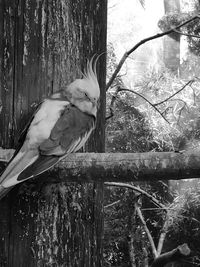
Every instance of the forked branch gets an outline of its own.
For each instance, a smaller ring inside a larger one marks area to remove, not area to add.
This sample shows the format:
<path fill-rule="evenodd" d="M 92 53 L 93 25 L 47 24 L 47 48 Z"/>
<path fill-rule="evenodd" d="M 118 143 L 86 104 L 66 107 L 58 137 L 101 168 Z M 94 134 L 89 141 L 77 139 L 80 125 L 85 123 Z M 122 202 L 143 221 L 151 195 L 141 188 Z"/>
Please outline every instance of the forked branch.
<path fill-rule="evenodd" d="M 195 79 L 191 79 L 193 80 L 190 80 L 185 84 L 177 91 L 168 97 L 161 101 L 156 103 L 151 103 L 146 97 L 134 90 L 126 88 L 122 88 L 119 86 L 118 86 L 111 99 L 110 110 L 110 115 L 105 119 L 107 120 L 113 117 L 114 113 L 113 108 L 114 110 L 114 104 L 117 98 L 118 94 L 118 93 L 123 91 L 125 92 L 129 92 L 137 95 L 143 99 L 152 107 L 158 112 L 167 123 L 169 123 L 169 122 L 165 117 L 163 114 L 157 107 L 158 106 L 170 100 L 176 95 L 182 91 L 188 86 L 195 82 Z"/>

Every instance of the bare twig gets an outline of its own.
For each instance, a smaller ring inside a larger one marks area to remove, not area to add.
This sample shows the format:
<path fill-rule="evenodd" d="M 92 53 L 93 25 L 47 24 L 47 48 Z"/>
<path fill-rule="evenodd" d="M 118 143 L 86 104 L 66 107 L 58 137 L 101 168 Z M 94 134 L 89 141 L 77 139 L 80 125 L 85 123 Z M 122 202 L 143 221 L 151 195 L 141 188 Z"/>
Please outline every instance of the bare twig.
<path fill-rule="evenodd" d="M 168 124 L 169 122 L 159 110 L 155 105 L 151 103 L 148 99 L 139 93 L 131 89 L 121 88 L 117 90 L 119 91 L 118 92 L 124 91 L 136 94 L 137 95 L 144 99 L 145 101 L 157 111 Z"/>
<path fill-rule="evenodd" d="M 195 81 L 195 79 L 193 79 L 189 81 L 177 91 L 176 92 L 165 99 L 159 102 L 154 104 L 152 103 L 145 97 L 141 94 L 131 89 L 125 88 L 120 88 L 122 87 L 118 86 L 115 92 L 112 97 L 110 107 L 110 115 L 105 119 L 107 120 L 114 116 L 113 107 L 115 102 L 117 98 L 118 93 L 123 91 L 133 93 L 137 95 L 143 99 L 158 112 L 167 123 L 169 123 L 169 121 L 165 118 L 164 113 L 165 112 L 161 112 L 157 107 L 157 106 L 162 104 L 170 100 L 176 95 L 182 91 L 189 85 L 191 86 Z M 180 101 L 182 101 L 181 99 Z"/>
<path fill-rule="evenodd" d="M 185 85 L 176 92 L 167 98 L 157 103 L 153 104 L 154 108 L 155 107 L 164 103 L 165 102 L 166 102 L 172 98 L 186 88 L 187 86 L 192 84 L 195 80 L 193 79 L 189 81 L 185 84 Z"/>
<path fill-rule="evenodd" d="M 168 213 L 167 212 L 164 224 L 162 228 L 160 236 L 158 242 L 157 251 L 158 257 L 161 254 L 165 238 L 168 231 L 169 227 L 171 224 L 171 216 L 170 218 Z"/>
<path fill-rule="evenodd" d="M 148 228 L 142 213 L 138 205 L 136 204 L 135 203 L 135 208 L 138 215 L 146 233 L 149 241 L 150 242 L 152 251 L 154 258 L 158 258 L 156 257 L 158 256 L 155 244 L 151 234 Z"/>
<path fill-rule="evenodd" d="M 113 107 L 115 102 L 117 98 L 118 93 L 123 91 L 133 93 L 139 96 L 143 99 L 157 111 L 168 124 L 170 122 L 164 117 L 163 113 L 161 113 L 157 107 L 153 104 L 145 97 L 139 93 L 131 89 L 117 87 L 117 89 L 113 95 L 111 100 L 110 109 L 110 115 L 106 117 L 106 121 L 107 120 L 114 116 Z"/>
<path fill-rule="evenodd" d="M 109 208 L 119 203 L 121 200 L 117 200 L 117 201 L 111 203 L 105 206 L 104 205 L 104 209 Z"/>
<path fill-rule="evenodd" d="M 171 99 L 167 101 L 178 101 L 183 103 L 187 108 L 188 110 L 189 108 L 189 107 L 187 103 L 185 103 L 187 102 L 182 99 L 178 98 L 173 98 L 175 99 Z"/>
<path fill-rule="evenodd" d="M 163 227 L 163 230 L 160 236 L 159 241 L 158 249 L 157 251 L 153 240 L 153 239 L 144 219 L 140 208 L 139 208 L 137 204 L 135 204 L 135 207 L 138 215 L 143 225 L 147 235 L 152 248 L 152 252 L 153 252 L 155 258 L 160 255 L 165 237 L 168 229 L 169 224 L 169 220 L 166 220 Z M 106 182 L 105 185 L 110 186 L 114 186 L 125 187 L 135 191 L 142 194 L 149 198 L 153 203 L 161 209 L 165 210 L 166 213 L 168 208 L 166 207 L 159 201 L 151 195 L 149 194 L 145 191 L 135 186 L 129 184 L 121 183 L 110 182 Z M 114 201 L 113 205 L 116 204 Z"/>
<path fill-rule="evenodd" d="M 112 84 L 117 75 L 121 69 L 124 63 L 131 53 L 132 53 L 139 47 L 143 44 L 154 39 L 156 39 L 164 36 L 176 31 L 177 30 L 181 27 L 185 25 L 198 18 L 199 19 L 200 17 L 197 15 L 189 19 L 175 27 L 170 29 L 170 30 L 148 37 L 144 39 L 139 42 L 129 50 L 125 52 L 118 64 L 114 72 L 111 77 L 106 86 L 106 90 L 108 90 Z"/>
<path fill-rule="evenodd" d="M 200 38 L 200 36 L 198 35 L 190 34 L 186 33 L 176 30 L 173 31 L 177 33 L 178 33 L 178 34 L 190 37 L 199 38 Z"/>
<path fill-rule="evenodd" d="M 120 87 L 118 86 L 113 95 L 111 100 L 110 109 L 109 107 L 110 111 L 110 115 L 106 117 L 106 121 L 107 120 L 114 116 L 113 107 L 117 97 L 117 95 L 119 91 Z"/>
<path fill-rule="evenodd" d="M 144 195 L 151 200 L 154 204 L 162 209 L 167 209 L 163 204 L 154 197 L 138 187 L 128 184 L 124 183 L 108 182 L 103 183 L 108 186 L 115 186 L 128 188 L 143 195 Z"/>

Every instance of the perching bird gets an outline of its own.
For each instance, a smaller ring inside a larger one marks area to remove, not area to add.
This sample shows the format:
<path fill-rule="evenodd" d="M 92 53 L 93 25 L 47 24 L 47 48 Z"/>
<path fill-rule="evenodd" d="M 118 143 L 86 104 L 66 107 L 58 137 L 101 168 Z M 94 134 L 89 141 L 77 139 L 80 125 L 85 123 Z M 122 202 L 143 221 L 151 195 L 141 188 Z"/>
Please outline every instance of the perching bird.
<path fill-rule="evenodd" d="M 78 79 L 71 83 L 64 89 L 52 95 L 41 103 L 26 129 L 22 133 L 21 138 L 21 146 L 16 152 L 6 168 L 0 178 L 0 200 L 11 187 L 26 180 L 42 173 L 50 168 L 70 153 L 78 151 L 85 143 L 90 135 L 95 126 L 95 122 L 96 118 L 98 101 L 100 96 L 100 91 L 96 73 L 96 61 L 93 65 L 93 59 L 88 63 L 82 79 Z"/>

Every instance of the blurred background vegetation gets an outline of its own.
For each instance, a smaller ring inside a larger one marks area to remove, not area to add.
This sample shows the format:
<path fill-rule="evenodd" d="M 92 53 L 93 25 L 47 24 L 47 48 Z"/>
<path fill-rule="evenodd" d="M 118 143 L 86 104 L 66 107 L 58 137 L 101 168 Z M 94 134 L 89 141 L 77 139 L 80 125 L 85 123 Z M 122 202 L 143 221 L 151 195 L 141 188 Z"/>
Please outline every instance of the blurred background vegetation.
<path fill-rule="evenodd" d="M 107 112 L 108 116 L 106 128 L 106 152 L 127 152 L 172 151 L 176 152 L 190 150 L 200 151 L 200 35 L 200 19 L 192 22 L 181 28 L 179 32 L 151 41 L 140 47 L 129 57 L 107 93 Z M 170 181 L 166 181 L 135 183 L 130 185 L 138 187 L 154 197 L 160 202 L 162 207 L 158 207 L 146 196 L 124 186 L 105 186 L 105 227 L 104 252 L 105 266 L 147 267 L 155 256 L 148 233 L 152 239 L 158 254 L 171 250 L 183 243 L 187 243 L 192 251 L 191 257 L 179 263 L 172 264 L 167 266 L 200 266 L 200 181 L 196 179 L 177 181 Z M 158 32 L 165 31 L 189 19 L 199 13 L 200 1 L 170 0 L 143 1 L 135 0 L 126 1 L 108 0 L 108 45 L 107 68 L 107 80 L 109 80 L 119 61 L 124 52 L 132 47 L 139 41 Z M 117 88 L 131 89 L 131 93 L 123 90 L 115 96 L 115 102 L 113 106 L 113 116 L 109 116 L 111 102 Z"/>

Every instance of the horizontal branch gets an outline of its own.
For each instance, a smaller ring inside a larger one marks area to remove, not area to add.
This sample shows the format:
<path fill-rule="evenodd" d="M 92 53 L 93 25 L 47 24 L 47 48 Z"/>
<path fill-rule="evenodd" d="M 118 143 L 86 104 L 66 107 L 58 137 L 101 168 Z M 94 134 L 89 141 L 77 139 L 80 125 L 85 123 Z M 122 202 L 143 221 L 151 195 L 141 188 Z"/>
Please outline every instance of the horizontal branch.
<path fill-rule="evenodd" d="M 49 181 L 51 177 L 58 182 L 71 181 L 114 181 L 129 182 L 149 180 L 170 180 L 174 179 L 176 180 L 190 178 L 200 178 L 200 155 L 198 151 L 196 152 L 186 152 L 182 153 L 168 152 L 157 152 L 135 153 L 81 153 L 71 154 L 57 164 L 48 173 Z M 0 159 L 3 159 L 7 156 L 2 157 L 0 152 Z"/>

